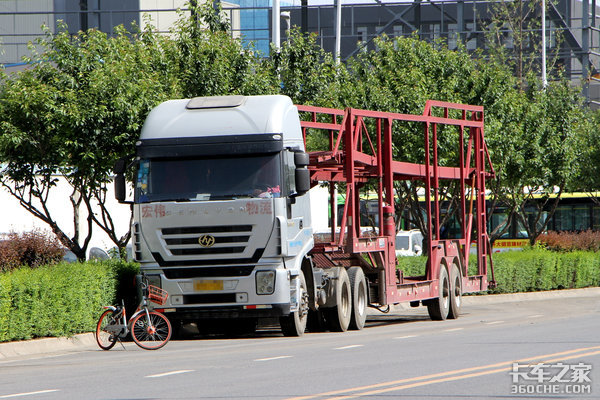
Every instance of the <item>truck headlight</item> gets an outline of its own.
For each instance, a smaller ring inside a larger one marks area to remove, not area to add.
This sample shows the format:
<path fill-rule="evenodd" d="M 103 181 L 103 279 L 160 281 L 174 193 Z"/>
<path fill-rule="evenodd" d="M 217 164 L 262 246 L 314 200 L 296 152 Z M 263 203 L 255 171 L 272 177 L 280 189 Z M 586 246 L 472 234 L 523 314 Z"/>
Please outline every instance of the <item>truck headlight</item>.
<path fill-rule="evenodd" d="M 256 291 L 258 295 L 266 295 L 274 293 L 275 285 L 275 277 L 276 275 L 274 271 L 257 271 L 255 276 L 256 278 Z"/>

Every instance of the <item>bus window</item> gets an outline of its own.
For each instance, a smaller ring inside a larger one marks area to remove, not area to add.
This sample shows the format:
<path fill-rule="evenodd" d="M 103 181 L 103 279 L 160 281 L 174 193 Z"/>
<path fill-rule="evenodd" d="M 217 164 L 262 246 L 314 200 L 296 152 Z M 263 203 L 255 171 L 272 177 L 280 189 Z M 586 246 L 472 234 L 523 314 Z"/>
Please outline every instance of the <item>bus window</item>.
<path fill-rule="evenodd" d="M 595 230 L 600 230 L 600 207 L 594 206 L 593 209 L 593 217 L 594 215 L 593 221 L 593 225 L 592 229 Z"/>
<path fill-rule="evenodd" d="M 554 221 L 554 229 L 558 231 L 574 231 L 573 220 L 572 206 L 558 206 L 555 212 L 553 217 Z"/>
<path fill-rule="evenodd" d="M 580 231 L 584 231 L 590 229 L 590 210 L 588 205 L 577 205 L 573 207 L 574 221 L 574 226 L 575 230 Z"/>

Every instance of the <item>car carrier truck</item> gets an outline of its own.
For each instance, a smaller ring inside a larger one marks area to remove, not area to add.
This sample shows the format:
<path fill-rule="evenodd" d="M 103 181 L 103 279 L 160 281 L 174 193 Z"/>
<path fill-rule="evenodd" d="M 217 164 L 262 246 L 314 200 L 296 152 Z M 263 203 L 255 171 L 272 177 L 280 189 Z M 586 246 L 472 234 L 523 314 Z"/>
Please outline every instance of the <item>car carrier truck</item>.
<path fill-rule="evenodd" d="M 428 101 L 422 116 L 352 109 L 341 110 L 295 105 L 284 95 L 267 96 L 219 96 L 166 101 L 152 110 L 145 121 L 132 164 L 122 160 L 115 165 L 115 192 L 118 201 L 131 204 L 133 211 L 132 241 L 134 258 L 152 283 L 171 293 L 163 311 L 173 322 L 227 320 L 245 326 L 255 326 L 258 318 L 278 318 L 284 336 L 301 336 L 308 329 L 339 331 L 364 328 L 368 306 L 381 309 L 388 305 L 409 301 L 412 306 L 425 305 L 433 319 L 458 318 L 463 293 L 488 289 L 488 271 L 490 247 L 486 229 L 485 180 L 494 174 L 484 142 L 483 107 Z M 396 267 L 394 209 L 394 180 L 423 181 L 429 229 L 425 232 L 423 253 L 428 256 L 424 276 L 406 276 Z M 440 238 L 440 206 L 439 185 L 442 180 L 459 181 L 459 222 L 463 235 L 449 239 Z M 309 189 L 326 181 L 331 191 L 332 220 L 330 241 L 314 241 Z M 394 159 L 391 134 L 401 124 L 417 126 L 424 139 L 424 159 L 422 165 Z M 369 183 L 378 193 L 379 226 L 374 235 L 363 236 L 359 224 L 359 189 Z M 458 166 L 438 166 L 438 131 L 440 126 L 453 127 L 457 135 Z M 339 230 L 333 201 L 337 190 L 345 191 L 346 199 Z M 306 152 L 305 144 L 308 135 L 318 135 L 328 145 L 321 151 Z M 128 168 L 134 168 L 134 201 L 126 201 L 125 175 Z M 477 255 L 470 255 L 471 243 L 477 243 Z M 470 262 L 478 264 L 476 269 L 469 269 Z"/>

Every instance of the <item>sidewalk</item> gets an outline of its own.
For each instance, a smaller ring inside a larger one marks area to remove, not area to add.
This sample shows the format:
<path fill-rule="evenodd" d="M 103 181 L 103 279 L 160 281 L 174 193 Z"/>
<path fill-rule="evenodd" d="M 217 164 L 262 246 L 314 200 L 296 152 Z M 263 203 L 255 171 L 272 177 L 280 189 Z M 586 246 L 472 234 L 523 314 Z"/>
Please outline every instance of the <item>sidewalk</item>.
<path fill-rule="evenodd" d="M 68 338 L 44 338 L 25 341 L 0 343 L 0 360 L 8 359 L 17 357 L 48 354 L 58 352 L 62 352 L 90 350 L 96 349 L 97 345 L 93 333 L 84 333 Z M 538 301 L 546 299 L 563 298 L 592 297 L 596 297 L 600 300 L 600 287 L 589 288 L 523 293 L 492 295 L 472 295 L 463 297 L 463 307 L 468 307 L 469 305 L 503 303 L 507 303 L 523 301 Z M 396 311 L 410 308 L 409 304 L 400 304 L 393 307 Z"/>

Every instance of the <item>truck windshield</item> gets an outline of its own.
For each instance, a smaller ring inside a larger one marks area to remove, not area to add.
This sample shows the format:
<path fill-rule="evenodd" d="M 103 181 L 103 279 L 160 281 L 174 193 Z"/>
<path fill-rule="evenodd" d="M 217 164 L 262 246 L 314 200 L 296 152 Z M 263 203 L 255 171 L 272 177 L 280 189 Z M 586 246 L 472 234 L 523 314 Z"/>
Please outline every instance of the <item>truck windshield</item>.
<path fill-rule="evenodd" d="M 281 167 L 280 154 L 275 154 L 246 156 L 208 157 L 193 159 L 144 159 L 140 160 L 135 193 L 135 201 L 139 203 L 158 201 L 180 201 L 233 199 L 240 197 L 279 197 L 281 185 Z"/>

